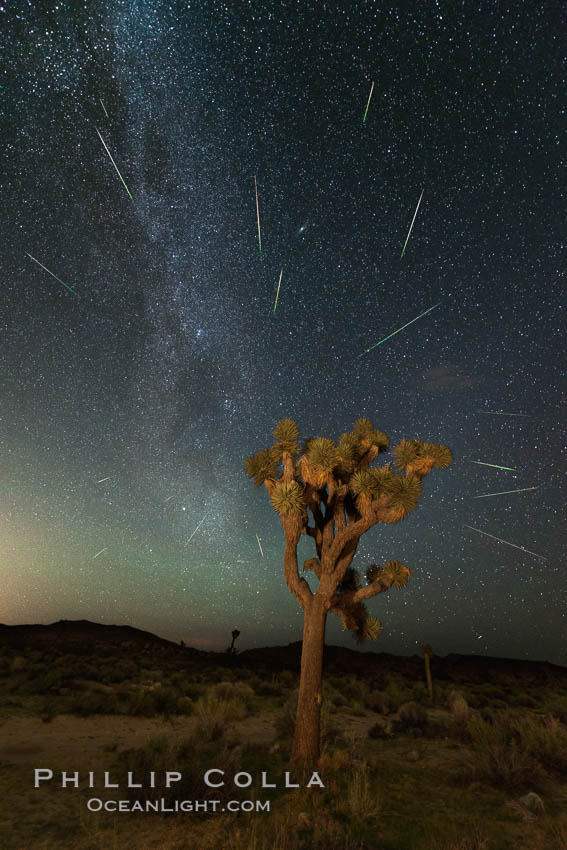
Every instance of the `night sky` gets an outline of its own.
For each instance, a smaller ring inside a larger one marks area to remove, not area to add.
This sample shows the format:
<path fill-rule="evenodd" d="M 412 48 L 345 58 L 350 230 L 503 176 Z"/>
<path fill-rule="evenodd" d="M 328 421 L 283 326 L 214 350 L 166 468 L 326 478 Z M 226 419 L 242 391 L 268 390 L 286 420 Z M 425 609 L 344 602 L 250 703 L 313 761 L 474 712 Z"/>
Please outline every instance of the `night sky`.
<path fill-rule="evenodd" d="M 11 624 L 80 619 L 135 626 L 206 649 L 223 650 L 238 627 L 240 648 L 301 640 L 303 617 L 283 578 L 283 530 L 263 487 L 255 490 L 242 468 L 244 458 L 273 443 L 272 428 L 284 416 L 297 420 L 303 437 L 338 437 L 366 416 L 396 444 L 405 436 L 447 444 L 455 455 L 452 468 L 428 475 L 418 509 L 400 525 L 378 525 L 363 536 L 353 567 L 399 559 L 414 573 L 407 587 L 377 596 L 367 606 L 385 630 L 367 649 L 412 655 L 426 641 L 438 655 L 455 652 L 567 662 L 562 475 L 560 464 L 565 414 L 561 260 L 564 214 L 561 186 L 561 2 L 427 1 L 394 5 L 366 2 L 162 2 L 146 0 L 6 1 L 1 6 L 5 71 L 0 91 L 2 214 L 0 254 L 2 296 L 0 393 L 3 448 L 0 622 Z M 357 645 L 332 614 L 327 623 L 326 643 Z M 436 305 L 434 309 L 362 357 L 362 352 Z M 262 243 L 259 251 L 253 175 L 257 176 Z M 312 540 L 301 538 L 300 561 L 315 554 Z M 405 253 L 400 256 L 422 190 L 423 197 Z M 130 200 L 97 129 L 132 196 Z"/>

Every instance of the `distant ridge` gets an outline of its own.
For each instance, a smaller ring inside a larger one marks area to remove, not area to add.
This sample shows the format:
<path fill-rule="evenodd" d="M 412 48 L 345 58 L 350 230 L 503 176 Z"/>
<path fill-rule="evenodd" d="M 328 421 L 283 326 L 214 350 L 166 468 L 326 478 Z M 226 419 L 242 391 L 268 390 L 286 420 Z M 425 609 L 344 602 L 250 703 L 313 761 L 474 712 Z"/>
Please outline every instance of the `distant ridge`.
<path fill-rule="evenodd" d="M 142 650 L 176 651 L 181 648 L 178 644 L 145 631 L 126 625 L 107 625 L 84 620 L 61 620 L 48 625 L 35 624 L 10 626 L 0 623 L 0 644 L 20 647 L 31 646 L 70 646 L 80 644 L 93 647 L 93 649 L 112 646 Z M 205 655 L 195 648 L 192 652 Z"/>
<path fill-rule="evenodd" d="M 269 674 L 284 669 L 299 670 L 301 653 L 301 641 L 285 645 L 250 649 L 231 656 L 224 652 L 211 652 L 184 646 L 128 625 L 107 625 L 84 620 L 61 620 L 48 625 L 0 625 L 0 646 L 11 647 L 21 652 L 27 649 L 54 648 L 65 651 L 86 653 L 99 650 L 131 651 L 188 658 L 199 659 L 202 665 L 244 667 Z M 462 682 L 480 682 L 497 684 L 518 684 L 567 687 L 567 668 L 549 662 L 499 658 L 485 656 L 450 654 L 444 657 L 434 655 L 431 659 L 431 671 L 434 679 Z M 424 660 L 419 654 L 408 657 L 370 651 L 362 651 L 326 644 L 324 665 L 327 672 L 351 673 L 380 679 L 394 673 L 419 678 L 424 675 Z"/>

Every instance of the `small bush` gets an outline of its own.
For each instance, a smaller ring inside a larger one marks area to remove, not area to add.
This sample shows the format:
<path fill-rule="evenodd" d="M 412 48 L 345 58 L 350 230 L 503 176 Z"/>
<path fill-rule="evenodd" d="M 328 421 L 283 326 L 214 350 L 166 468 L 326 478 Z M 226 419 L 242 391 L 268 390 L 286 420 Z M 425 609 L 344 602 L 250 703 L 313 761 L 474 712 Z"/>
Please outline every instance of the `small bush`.
<path fill-rule="evenodd" d="M 408 702 L 399 707 L 398 714 L 397 725 L 399 730 L 403 732 L 412 729 L 420 729 L 423 733 L 426 729 L 428 724 L 428 717 L 426 709 L 422 706 L 415 702 Z"/>
<path fill-rule="evenodd" d="M 251 708 L 255 696 L 253 688 L 246 684 L 241 682 L 219 682 L 212 691 L 217 699 L 226 701 L 234 699 L 240 700 L 246 705 L 247 709 Z"/>
<path fill-rule="evenodd" d="M 381 739 L 388 738 L 389 734 L 387 728 L 384 724 L 380 723 L 376 723 L 369 729 L 368 733 L 368 737 L 374 739 Z"/>
<path fill-rule="evenodd" d="M 479 716 L 471 717 L 465 725 L 471 749 L 459 758 L 460 772 L 470 781 L 481 781 L 512 791 L 527 789 L 540 788 L 547 777 L 542 762 L 546 757 L 553 758 L 551 747 L 558 744 L 554 731 L 548 735 L 536 733 L 531 725 L 527 716 L 520 718 L 507 714 L 495 716 L 492 723 L 488 723 Z"/>

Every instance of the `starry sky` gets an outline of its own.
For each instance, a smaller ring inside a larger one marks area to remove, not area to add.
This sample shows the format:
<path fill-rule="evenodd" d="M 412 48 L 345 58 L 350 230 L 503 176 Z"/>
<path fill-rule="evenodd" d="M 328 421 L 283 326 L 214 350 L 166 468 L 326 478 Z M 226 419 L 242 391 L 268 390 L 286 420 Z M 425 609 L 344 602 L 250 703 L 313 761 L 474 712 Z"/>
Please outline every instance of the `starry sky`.
<path fill-rule="evenodd" d="M 295 418 L 303 436 L 338 437 L 366 416 L 397 445 L 404 435 L 447 444 L 455 455 L 452 468 L 428 476 L 419 508 L 402 524 L 376 526 L 361 539 L 355 567 L 401 559 L 414 573 L 406 588 L 375 597 L 367 606 L 385 628 L 372 650 L 412 655 L 426 641 L 437 654 L 471 653 L 567 663 L 565 566 L 560 463 L 565 415 L 564 376 L 561 156 L 561 3 L 430 0 L 391 5 L 378 2 L 94 0 L 71 2 L 4 1 L 0 6 L 5 62 L 0 92 L 2 221 L 0 256 L 2 298 L 0 395 L 3 446 L 0 622 L 11 624 L 77 619 L 132 625 L 206 649 L 224 650 L 237 627 L 241 649 L 300 640 L 303 614 L 283 578 L 283 531 L 263 489 L 254 489 L 242 468 L 244 458 L 271 444 L 273 427 L 283 417 Z M 326 642 L 356 646 L 332 614 L 327 624 Z M 431 311 L 361 357 L 361 353 L 434 306 Z M 401 253 L 422 189 L 423 196 L 403 259 Z M 312 540 L 301 538 L 300 559 L 314 555 Z M 262 246 L 259 252 L 254 176 L 257 180 Z"/>

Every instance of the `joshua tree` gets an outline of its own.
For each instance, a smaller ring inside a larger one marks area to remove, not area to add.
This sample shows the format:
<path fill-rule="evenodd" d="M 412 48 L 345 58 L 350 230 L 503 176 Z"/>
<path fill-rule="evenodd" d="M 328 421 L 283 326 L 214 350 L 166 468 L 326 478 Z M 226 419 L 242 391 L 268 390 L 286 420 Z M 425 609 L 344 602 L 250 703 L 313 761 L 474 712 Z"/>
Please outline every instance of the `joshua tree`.
<path fill-rule="evenodd" d="M 234 646 L 235 641 L 240 634 L 239 630 L 236 629 L 232 631 L 232 640 L 231 645 L 227 648 L 226 652 L 229 654 L 233 655 L 237 654 L 237 651 Z"/>
<path fill-rule="evenodd" d="M 422 494 L 421 481 L 433 468 L 447 468 L 452 462 L 451 452 L 446 446 L 417 440 L 403 440 L 393 451 L 397 474 L 389 463 L 370 467 L 371 462 L 390 447 L 388 437 L 367 419 L 358 419 L 352 432 L 343 434 L 337 443 L 323 437 L 307 439 L 299 449 L 299 428 L 292 419 L 282 419 L 274 430 L 275 443 L 244 461 L 245 470 L 256 486 L 265 485 L 273 508 L 279 513 L 285 536 L 284 573 L 287 585 L 304 610 L 304 623 L 300 683 L 291 762 L 311 767 L 319 758 L 323 651 L 326 620 L 329 611 L 339 616 L 345 629 L 352 630 L 359 641 L 377 638 L 382 627 L 377 619 L 368 615 L 364 601 L 392 587 L 403 588 L 411 574 L 406 566 L 395 560 L 366 569 L 366 584 L 361 584 L 358 572 L 351 566 L 361 535 L 379 522 L 390 524 L 403 520 L 416 506 Z M 299 574 L 297 548 L 302 533 L 314 539 L 317 556 L 304 561 L 303 570 L 311 570 L 319 581 L 314 593 L 306 579 Z"/>
<path fill-rule="evenodd" d="M 433 697 L 432 690 L 432 683 L 430 667 L 430 660 L 433 654 L 433 652 L 429 644 L 424 644 L 421 647 L 424 655 L 426 678 L 429 698 L 431 701 Z"/>

